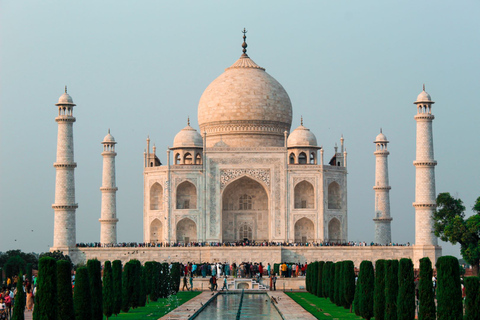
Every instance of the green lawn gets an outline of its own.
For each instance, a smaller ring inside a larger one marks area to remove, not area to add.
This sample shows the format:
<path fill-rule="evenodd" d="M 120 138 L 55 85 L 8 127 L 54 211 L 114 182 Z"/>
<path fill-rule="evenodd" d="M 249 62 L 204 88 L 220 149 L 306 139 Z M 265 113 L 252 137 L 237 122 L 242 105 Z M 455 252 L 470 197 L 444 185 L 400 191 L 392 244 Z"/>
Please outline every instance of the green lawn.
<path fill-rule="evenodd" d="M 182 304 L 200 294 L 200 291 L 190 291 L 184 292 L 180 291 L 175 295 L 168 298 L 158 299 L 157 302 L 151 302 L 144 307 L 134 309 L 130 309 L 128 313 L 121 312 L 116 318 L 114 315 L 109 319 L 122 320 L 153 319 L 158 319 Z"/>
<path fill-rule="evenodd" d="M 316 317 L 318 319 L 363 319 L 360 317 L 356 316 L 354 312 L 350 313 L 349 310 L 339 307 L 332 303 L 331 303 L 329 299 L 321 298 L 306 292 L 284 292 L 289 296 L 306 310 Z"/>

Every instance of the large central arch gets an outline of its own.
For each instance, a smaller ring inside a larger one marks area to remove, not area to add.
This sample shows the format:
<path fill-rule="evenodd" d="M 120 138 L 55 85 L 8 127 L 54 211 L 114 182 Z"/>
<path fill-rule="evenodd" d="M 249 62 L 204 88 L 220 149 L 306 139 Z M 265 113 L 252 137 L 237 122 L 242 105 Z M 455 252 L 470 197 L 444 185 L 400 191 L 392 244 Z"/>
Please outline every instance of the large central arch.
<path fill-rule="evenodd" d="M 268 197 L 267 192 L 262 184 L 248 177 L 242 177 L 229 184 L 225 189 L 222 196 L 222 241 L 235 241 L 247 239 L 250 241 L 255 240 L 261 241 L 269 239 Z"/>

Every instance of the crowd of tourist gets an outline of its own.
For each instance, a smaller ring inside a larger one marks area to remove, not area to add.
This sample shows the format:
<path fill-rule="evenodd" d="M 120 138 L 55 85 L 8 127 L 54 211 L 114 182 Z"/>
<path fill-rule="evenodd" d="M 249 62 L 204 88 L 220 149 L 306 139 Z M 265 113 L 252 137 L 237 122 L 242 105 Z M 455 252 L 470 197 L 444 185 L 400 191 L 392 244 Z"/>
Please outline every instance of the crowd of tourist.
<path fill-rule="evenodd" d="M 27 312 L 33 311 L 35 288 L 36 290 L 36 279 L 34 276 L 32 282 L 24 278 L 19 280 L 17 276 L 12 278 L 14 279 L 8 278 L 4 286 L 0 290 L 0 320 L 11 319 L 13 314 L 13 309 L 15 304 L 15 300 L 17 293 L 17 281 L 23 281 L 22 287 L 26 297 L 26 303 L 25 307 Z"/>
<path fill-rule="evenodd" d="M 237 241 L 215 242 L 196 242 L 192 241 L 187 243 L 181 242 L 156 242 L 140 243 L 134 242 L 110 244 L 103 244 L 98 242 L 90 243 L 79 243 L 75 246 L 82 248 L 118 247 L 138 248 L 153 247 L 243 247 L 247 246 L 264 247 L 273 246 L 304 247 L 344 246 L 410 246 L 410 243 L 405 244 L 391 243 L 385 245 L 372 242 L 368 243 L 364 241 L 362 242 L 355 241 L 341 242 L 331 242 L 327 241 L 317 242 L 280 242 L 258 241 Z"/>

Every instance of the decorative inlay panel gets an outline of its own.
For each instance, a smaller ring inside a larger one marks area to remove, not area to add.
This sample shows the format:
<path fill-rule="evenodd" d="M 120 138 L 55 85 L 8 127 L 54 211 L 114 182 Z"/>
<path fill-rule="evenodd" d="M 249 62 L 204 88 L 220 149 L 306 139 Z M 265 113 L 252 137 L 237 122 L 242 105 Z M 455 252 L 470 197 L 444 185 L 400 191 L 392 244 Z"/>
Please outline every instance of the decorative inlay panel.
<path fill-rule="evenodd" d="M 228 169 L 224 170 L 220 170 L 220 176 L 221 190 L 231 181 L 241 176 L 247 175 L 255 178 L 263 182 L 268 186 L 270 186 L 270 169 Z"/>

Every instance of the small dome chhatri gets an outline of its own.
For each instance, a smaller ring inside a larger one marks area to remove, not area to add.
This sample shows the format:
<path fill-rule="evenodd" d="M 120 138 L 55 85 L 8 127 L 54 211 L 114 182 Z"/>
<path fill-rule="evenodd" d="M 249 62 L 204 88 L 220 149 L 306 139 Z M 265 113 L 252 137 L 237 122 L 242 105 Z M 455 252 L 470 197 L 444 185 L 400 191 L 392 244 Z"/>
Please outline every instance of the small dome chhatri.
<path fill-rule="evenodd" d="M 108 131 L 108 134 L 104 137 L 103 142 L 104 143 L 116 143 L 114 138 L 110 133 L 110 128 Z"/>
<path fill-rule="evenodd" d="M 190 121 L 188 120 L 187 126 L 180 131 L 174 138 L 173 148 L 203 148 L 203 140 L 200 134 L 195 129 L 190 126 Z"/>
<path fill-rule="evenodd" d="M 425 90 L 425 83 L 423 86 L 423 90 L 417 97 L 416 103 L 428 102 L 432 102 L 431 97 Z"/>
<path fill-rule="evenodd" d="M 289 136 L 287 140 L 287 144 L 288 148 L 299 147 L 313 147 L 317 148 L 317 140 L 314 134 L 307 128 L 303 126 L 303 119 L 302 117 L 301 125 L 294 130 L 293 131 Z"/>
<path fill-rule="evenodd" d="M 380 132 L 375 139 L 374 143 L 388 143 L 387 137 L 383 134 L 382 129 L 380 129 Z"/>
<path fill-rule="evenodd" d="M 67 92 L 67 86 L 65 86 L 65 91 L 60 97 L 57 104 L 55 105 L 75 105 L 72 98 Z"/>

